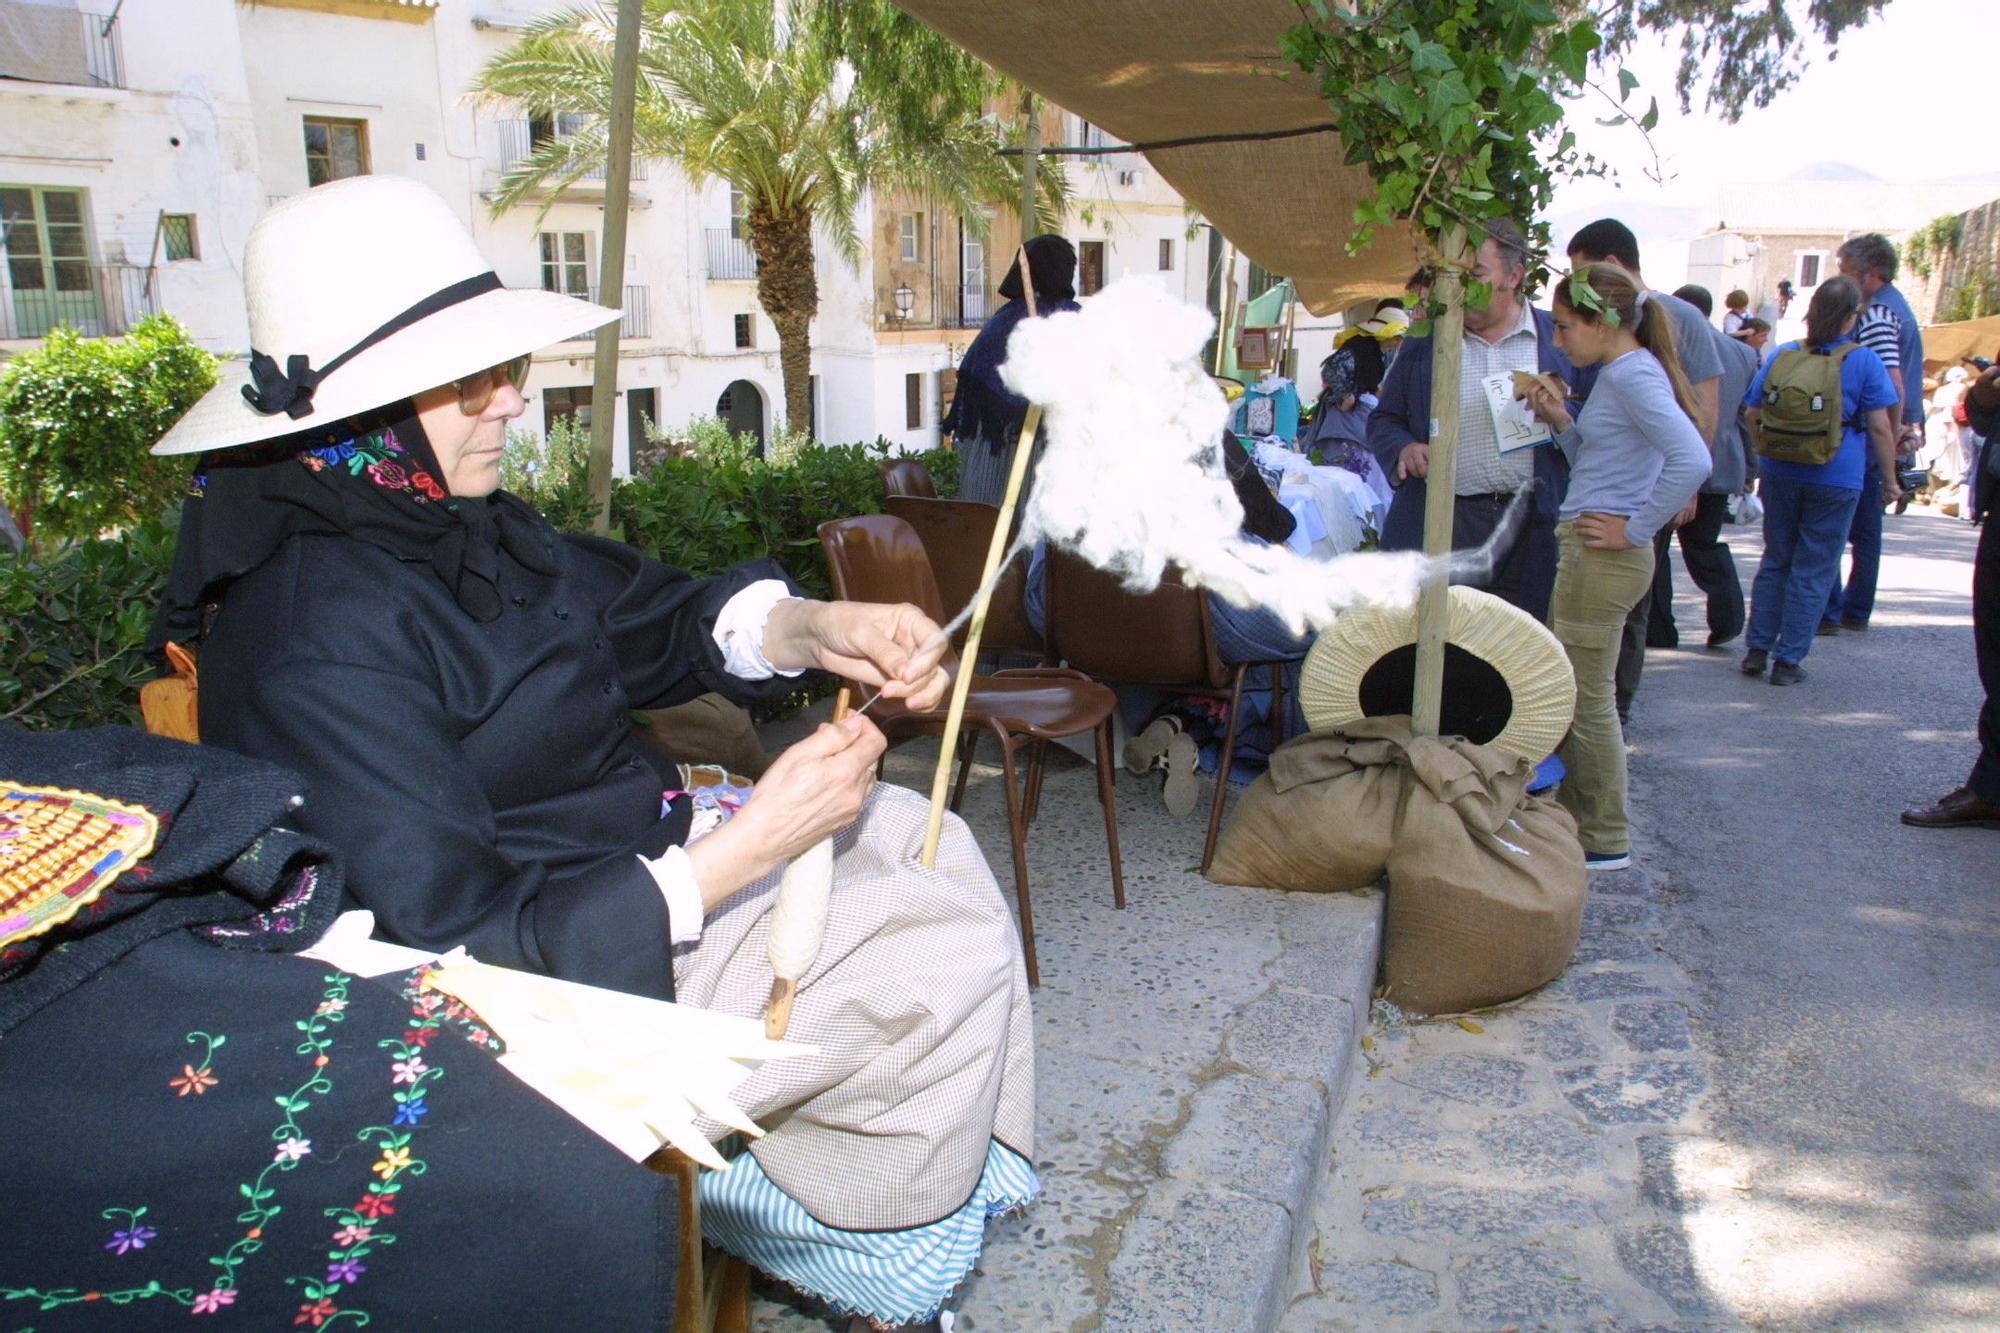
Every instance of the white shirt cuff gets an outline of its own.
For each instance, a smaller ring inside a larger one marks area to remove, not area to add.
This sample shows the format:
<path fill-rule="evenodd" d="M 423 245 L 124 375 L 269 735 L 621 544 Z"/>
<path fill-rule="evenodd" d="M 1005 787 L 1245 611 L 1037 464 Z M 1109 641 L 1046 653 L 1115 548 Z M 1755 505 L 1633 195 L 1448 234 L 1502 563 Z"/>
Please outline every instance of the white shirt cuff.
<path fill-rule="evenodd" d="M 766 626 L 773 608 L 780 602 L 794 599 L 795 595 L 782 580 L 768 579 L 752 583 L 730 598 L 719 613 L 713 635 L 715 642 L 724 655 L 726 669 L 733 676 L 747 680 L 762 680 L 777 676 L 793 677 L 802 674 L 803 668 L 786 670 L 775 667 L 764 655 L 762 648 Z"/>
<path fill-rule="evenodd" d="M 689 859 L 684 849 L 678 846 L 668 848 L 658 859 L 638 858 L 654 880 L 664 899 L 669 917 L 670 945 L 676 946 L 698 941 L 702 935 L 703 909 L 701 894 Z"/>

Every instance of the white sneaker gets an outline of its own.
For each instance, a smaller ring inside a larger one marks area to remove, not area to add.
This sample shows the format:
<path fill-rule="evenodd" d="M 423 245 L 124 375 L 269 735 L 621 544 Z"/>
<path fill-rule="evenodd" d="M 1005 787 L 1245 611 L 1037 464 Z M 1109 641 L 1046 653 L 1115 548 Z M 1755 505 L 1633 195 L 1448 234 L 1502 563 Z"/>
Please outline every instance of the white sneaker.
<path fill-rule="evenodd" d="M 1164 761 L 1166 777 L 1163 789 L 1164 802 L 1169 813 L 1178 818 L 1190 815 L 1196 806 L 1199 748 L 1192 738 L 1177 730 L 1167 743 Z"/>
<path fill-rule="evenodd" d="M 1177 718 L 1163 716 L 1154 720 L 1142 731 L 1128 739 L 1123 751 L 1123 763 L 1128 772 L 1136 776 L 1143 775 L 1152 769 L 1167 755 L 1171 739 L 1182 734 L 1181 725 Z"/>

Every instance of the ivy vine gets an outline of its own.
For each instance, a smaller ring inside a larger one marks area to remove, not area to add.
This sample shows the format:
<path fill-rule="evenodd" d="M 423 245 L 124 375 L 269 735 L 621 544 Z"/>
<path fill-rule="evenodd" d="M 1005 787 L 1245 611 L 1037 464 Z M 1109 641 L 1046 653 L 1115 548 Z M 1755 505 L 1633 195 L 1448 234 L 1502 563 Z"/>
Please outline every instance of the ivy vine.
<path fill-rule="evenodd" d="M 1921 277 L 1926 278 L 1957 248 L 1960 240 L 1960 216 L 1948 213 L 1935 218 L 1913 233 L 1903 247 L 1903 261 Z"/>
<path fill-rule="evenodd" d="M 1366 248 L 1382 224 L 1405 220 L 1433 249 L 1451 228 L 1463 224 L 1476 244 L 1482 221 L 1500 217 L 1519 219 L 1543 243 L 1547 225 L 1539 221 L 1560 178 L 1604 174 L 1604 166 L 1578 148 L 1575 133 L 1563 126 L 1568 98 L 1596 93 L 1613 113 L 1601 123 L 1631 123 L 1644 134 L 1658 123 L 1657 101 L 1636 113 L 1629 108 L 1638 79 L 1620 69 L 1615 90 L 1593 83 L 1589 67 L 1604 45 L 1592 18 L 1568 16 L 1546 0 L 1361 0 L 1346 8 L 1327 0 L 1296 0 L 1302 19 L 1282 39 L 1283 56 L 1312 78 L 1341 128 L 1348 164 L 1366 167 L 1377 188 L 1355 206 L 1349 253 Z"/>

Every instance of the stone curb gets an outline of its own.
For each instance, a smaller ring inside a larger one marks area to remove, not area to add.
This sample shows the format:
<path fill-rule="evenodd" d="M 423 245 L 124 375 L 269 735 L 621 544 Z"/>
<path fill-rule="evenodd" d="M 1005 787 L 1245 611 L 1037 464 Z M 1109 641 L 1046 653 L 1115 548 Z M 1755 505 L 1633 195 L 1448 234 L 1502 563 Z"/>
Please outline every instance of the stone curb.
<path fill-rule="evenodd" d="M 1109 1292 L 1099 1328 L 1105 1333 L 1182 1328 L 1259 1333 L 1276 1328 L 1289 1298 L 1292 1275 L 1311 1231 L 1317 1193 L 1325 1177 L 1332 1119 L 1342 1105 L 1369 1007 L 1379 957 L 1382 895 L 1294 895 L 1285 903 L 1281 949 L 1269 990 L 1238 1012 L 1226 1031 L 1223 1055 L 1205 1072 L 1182 1124 L 1160 1149 L 1160 1176 L 1148 1184 L 1108 1266 Z"/>

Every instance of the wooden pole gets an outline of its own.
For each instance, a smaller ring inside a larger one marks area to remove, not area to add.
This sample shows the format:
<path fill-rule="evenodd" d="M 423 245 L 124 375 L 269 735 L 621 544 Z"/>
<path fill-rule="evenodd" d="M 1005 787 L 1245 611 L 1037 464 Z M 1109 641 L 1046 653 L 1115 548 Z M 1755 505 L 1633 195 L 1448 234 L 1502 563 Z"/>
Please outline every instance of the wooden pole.
<path fill-rule="evenodd" d="M 1227 362 L 1234 311 L 1236 287 L 1234 275 L 1236 254 L 1234 244 L 1225 238 L 1221 268 L 1219 326 L 1213 374 L 1220 377 Z"/>
<path fill-rule="evenodd" d="M 1021 238 L 1023 244 L 1037 234 L 1036 216 L 1038 159 L 1041 147 L 1039 125 L 1032 92 L 1024 87 L 1021 96 L 1021 109 L 1024 116 L 1024 131 L 1022 169 Z"/>
<path fill-rule="evenodd" d="M 1452 545 L 1457 443 L 1459 431 L 1464 330 L 1463 271 L 1468 249 L 1465 228 L 1455 224 L 1444 238 L 1433 296 L 1444 307 L 1433 323 L 1430 433 L 1423 550 L 1431 556 L 1449 555 Z M 1445 650 L 1449 627 L 1448 575 L 1441 565 L 1426 580 L 1419 598 L 1412 709 L 1414 734 L 1421 736 L 1439 735 Z"/>
<path fill-rule="evenodd" d="M 633 149 L 636 89 L 643 0 L 619 0 L 614 50 L 613 87 L 607 154 L 598 297 L 603 305 L 622 308 L 631 161 Z M 592 402 L 592 433 L 588 470 L 594 514 L 593 529 L 601 535 L 609 532 L 614 430 L 617 417 L 618 355 L 621 319 L 598 329 L 595 338 Z"/>
<path fill-rule="evenodd" d="M 931 792 L 929 816 L 921 860 L 926 868 L 935 867 L 953 762 L 991 597 L 991 586 L 1011 538 L 1014 514 L 1042 416 L 1041 407 L 1031 403 L 1020 432 L 981 577 L 980 590 L 972 610 L 958 673 L 954 681 Z M 1035 314 L 1036 305 L 1029 261 L 1024 243 L 1019 253 L 1024 297 L 1031 319 Z"/>

